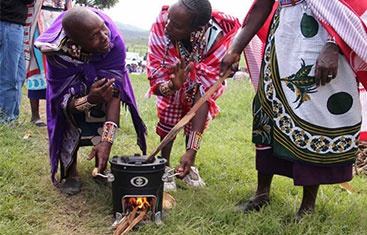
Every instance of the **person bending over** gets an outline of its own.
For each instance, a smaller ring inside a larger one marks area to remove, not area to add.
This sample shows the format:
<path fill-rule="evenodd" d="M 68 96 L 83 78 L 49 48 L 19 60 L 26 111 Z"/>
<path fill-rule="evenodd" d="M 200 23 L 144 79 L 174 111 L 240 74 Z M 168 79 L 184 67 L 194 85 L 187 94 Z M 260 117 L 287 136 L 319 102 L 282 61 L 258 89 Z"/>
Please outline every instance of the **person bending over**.
<path fill-rule="evenodd" d="M 155 95 L 159 121 L 156 127 L 156 132 L 162 140 L 167 134 L 190 109 L 205 92 L 218 80 L 220 60 L 223 56 L 231 40 L 239 27 L 238 19 L 218 11 L 212 11 L 211 5 L 208 0 L 180 0 L 170 6 L 163 6 L 157 18 L 156 22 L 152 25 L 149 43 L 147 66 L 148 77 L 150 84 L 149 94 Z M 215 118 L 219 111 L 215 101 L 224 91 L 226 84 L 222 84 L 217 90 L 199 109 L 194 117 L 184 128 L 184 133 L 186 137 L 186 150 L 180 159 L 180 164 L 175 170 L 183 180 L 190 186 L 201 186 L 205 185 L 194 166 L 195 158 L 200 146 L 202 135 L 211 117 Z M 168 167 L 174 139 L 161 150 L 162 157 L 166 158 Z M 165 190 L 175 190 L 176 186 L 174 181 L 165 183 Z M 166 168 L 170 172 L 174 171 L 170 168 Z"/>
<path fill-rule="evenodd" d="M 52 178 L 53 182 L 58 185 L 55 175 L 59 163 L 61 168 L 60 179 L 64 181 L 61 187 L 61 192 L 72 195 L 80 192 L 81 186 L 77 168 L 77 151 L 80 146 L 89 145 L 94 145 L 88 159 L 95 158 L 98 172 L 103 173 L 106 169 L 114 138 L 119 125 L 120 111 L 121 102 L 127 106 L 131 114 L 135 129 L 138 136 L 138 143 L 144 155 L 146 150 L 145 134 L 146 128 L 138 112 L 132 87 L 125 66 L 125 45 L 118 29 L 109 17 L 94 8 L 75 7 L 61 14 L 54 22 L 47 31 L 37 38 L 35 45 L 46 55 L 48 66 L 47 79 L 48 83 L 47 94 L 47 124 L 50 144 L 49 150 Z"/>

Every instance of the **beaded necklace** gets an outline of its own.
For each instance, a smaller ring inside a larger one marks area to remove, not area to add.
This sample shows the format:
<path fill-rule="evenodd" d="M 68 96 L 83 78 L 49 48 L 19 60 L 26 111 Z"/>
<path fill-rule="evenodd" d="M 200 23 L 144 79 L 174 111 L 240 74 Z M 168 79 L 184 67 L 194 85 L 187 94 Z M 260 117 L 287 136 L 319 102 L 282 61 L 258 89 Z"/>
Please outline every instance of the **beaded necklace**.
<path fill-rule="evenodd" d="M 205 48 L 207 43 L 204 35 L 206 27 L 203 27 L 202 30 L 193 32 L 191 33 L 190 38 L 191 47 L 192 49 L 190 53 L 188 49 L 187 49 L 181 41 L 177 41 L 176 44 L 176 49 L 180 55 L 180 56 L 184 56 L 187 65 L 190 61 L 195 61 L 198 63 L 202 61 Z M 165 62 L 168 53 L 168 49 L 171 43 L 171 41 L 167 36 L 166 38 L 166 42 L 164 54 L 161 65 L 161 67 L 166 68 L 167 66 Z"/>
<path fill-rule="evenodd" d="M 176 49 L 180 56 L 180 57 L 184 57 L 186 64 L 191 63 L 189 62 L 194 61 L 198 63 L 202 61 L 205 48 L 207 44 L 206 39 L 204 34 L 205 34 L 206 27 L 204 27 L 199 31 L 192 32 L 190 36 L 191 52 L 184 46 L 183 42 L 179 41 L 176 42 Z M 193 102 L 199 86 L 197 83 L 195 83 L 188 86 L 185 93 L 186 93 L 185 98 L 187 102 L 192 104 Z M 167 36 L 166 38 L 166 42 L 164 54 L 161 65 L 162 68 L 167 68 L 165 61 L 171 41 Z"/>
<path fill-rule="evenodd" d="M 61 42 L 61 50 L 67 55 L 77 60 L 85 63 L 89 62 L 90 58 L 92 57 L 92 53 L 88 53 L 83 51 L 81 47 L 77 45 L 72 41 L 69 38 L 65 37 Z"/>

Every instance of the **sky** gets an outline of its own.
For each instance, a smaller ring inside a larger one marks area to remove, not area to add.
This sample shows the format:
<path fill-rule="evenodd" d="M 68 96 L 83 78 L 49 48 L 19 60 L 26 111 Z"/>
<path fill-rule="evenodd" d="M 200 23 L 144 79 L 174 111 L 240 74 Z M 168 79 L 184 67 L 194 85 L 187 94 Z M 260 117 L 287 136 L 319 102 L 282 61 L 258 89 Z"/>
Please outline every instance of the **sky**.
<path fill-rule="evenodd" d="M 160 10 L 163 5 L 170 5 L 176 2 L 178 0 L 120 0 L 118 4 L 117 4 L 112 8 L 104 11 L 115 21 L 125 24 L 133 25 L 145 30 L 149 30 L 151 25 L 155 20 Z M 251 0 L 210 0 L 213 9 L 216 9 L 232 15 L 238 17 L 241 23 L 246 13 L 250 7 L 253 1 Z"/>

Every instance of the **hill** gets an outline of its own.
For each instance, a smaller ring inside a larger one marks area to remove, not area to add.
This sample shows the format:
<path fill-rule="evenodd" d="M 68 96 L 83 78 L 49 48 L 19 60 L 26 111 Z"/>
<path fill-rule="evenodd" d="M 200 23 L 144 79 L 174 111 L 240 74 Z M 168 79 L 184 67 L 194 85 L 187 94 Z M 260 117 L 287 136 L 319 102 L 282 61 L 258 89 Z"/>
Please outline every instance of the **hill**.
<path fill-rule="evenodd" d="M 129 43 L 138 44 L 147 45 L 148 42 L 149 32 L 150 31 L 142 29 L 135 26 L 124 24 L 119 22 L 115 22 L 117 26 L 122 34 L 125 41 L 125 42 Z"/>

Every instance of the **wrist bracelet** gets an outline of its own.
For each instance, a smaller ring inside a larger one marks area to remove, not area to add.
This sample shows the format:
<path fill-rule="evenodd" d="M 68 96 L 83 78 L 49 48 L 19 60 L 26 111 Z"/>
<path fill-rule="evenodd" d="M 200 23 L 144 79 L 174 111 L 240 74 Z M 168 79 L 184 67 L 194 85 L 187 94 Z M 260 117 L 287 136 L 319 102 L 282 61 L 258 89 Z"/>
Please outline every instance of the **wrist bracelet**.
<path fill-rule="evenodd" d="M 189 137 L 186 149 L 188 149 L 186 150 L 192 149 L 196 151 L 198 151 L 200 147 L 200 145 L 202 134 L 200 132 L 194 131 L 190 131 Z"/>
<path fill-rule="evenodd" d="M 75 104 L 75 109 L 80 112 L 88 111 L 89 110 L 93 107 L 97 105 L 96 104 L 92 104 L 87 101 L 87 96 L 85 96 L 75 99 L 74 106 Z"/>
<path fill-rule="evenodd" d="M 159 85 L 159 89 L 160 93 L 164 96 L 168 96 L 173 94 L 175 91 L 170 88 L 169 85 L 169 81 L 165 82 L 164 82 Z"/>
<path fill-rule="evenodd" d="M 331 43 L 337 45 L 335 38 L 331 36 L 329 36 L 326 41 L 326 43 Z"/>
<path fill-rule="evenodd" d="M 106 121 L 103 126 L 103 130 L 101 138 L 101 142 L 104 141 L 108 142 L 112 144 L 113 144 L 116 132 L 117 132 L 118 126 L 117 124 L 111 121 Z"/>

